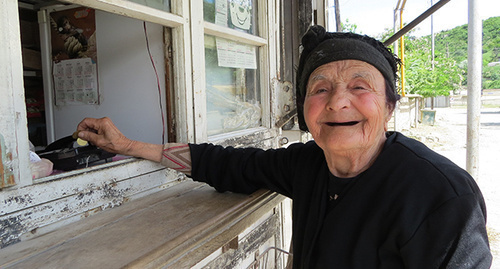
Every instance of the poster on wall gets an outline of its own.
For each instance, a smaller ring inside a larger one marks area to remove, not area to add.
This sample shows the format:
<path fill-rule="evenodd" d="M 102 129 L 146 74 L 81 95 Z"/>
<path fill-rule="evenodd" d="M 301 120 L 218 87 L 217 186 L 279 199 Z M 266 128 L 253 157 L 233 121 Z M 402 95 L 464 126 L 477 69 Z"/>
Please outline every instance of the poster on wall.
<path fill-rule="evenodd" d="M 99 98 L 97 70 L 97 62 L 96 39 L 95 32 L 96 28 L 95 21 L 95 10 L 84 7 L 50 12 L 51 38 L 52 57 L 55 100 L 56 106 L 65 105 L 75 105 L 98 104 Z"/>

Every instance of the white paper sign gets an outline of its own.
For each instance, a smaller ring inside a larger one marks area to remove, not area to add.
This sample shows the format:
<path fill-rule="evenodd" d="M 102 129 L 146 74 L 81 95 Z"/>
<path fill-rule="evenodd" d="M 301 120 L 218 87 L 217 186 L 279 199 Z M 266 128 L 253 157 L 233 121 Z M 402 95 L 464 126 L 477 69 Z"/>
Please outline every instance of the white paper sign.
<path fill-rule="evenodd" d="M 238 68 L 253 69 L 257 69 L 256 48 L 253 46 L 247 45 L 224 39 L 220 38 L 216 38 L 218 65 L 222 67 Z"/>
<path fill-rule="evenodd" d="M 223 26 L 227 26 L 227 11 L 228 9 L 227 4 L 227 0 L 215 0 L 215 7 L 216 11 L 215 18 L 215 24 Z"/>

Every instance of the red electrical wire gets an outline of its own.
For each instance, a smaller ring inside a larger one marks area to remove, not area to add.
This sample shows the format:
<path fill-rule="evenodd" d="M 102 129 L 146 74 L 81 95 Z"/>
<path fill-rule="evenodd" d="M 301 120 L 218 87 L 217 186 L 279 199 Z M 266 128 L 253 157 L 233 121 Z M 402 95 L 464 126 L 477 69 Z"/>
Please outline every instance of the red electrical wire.
<path fill-rule="evenodd" d="M 146 24 L 145 20 L 143 23 L 147 50 L 155 73 L 157 81 L 158 92 L 159 96 L 159 103 L 161 116 L 162 122 L 162 144 L 166 143 L 165 142 L 165 118 L 163 109 L 162 105 L 160 80 L 159 79 L 158 73 L 150 50 L 147 32 Z"/>

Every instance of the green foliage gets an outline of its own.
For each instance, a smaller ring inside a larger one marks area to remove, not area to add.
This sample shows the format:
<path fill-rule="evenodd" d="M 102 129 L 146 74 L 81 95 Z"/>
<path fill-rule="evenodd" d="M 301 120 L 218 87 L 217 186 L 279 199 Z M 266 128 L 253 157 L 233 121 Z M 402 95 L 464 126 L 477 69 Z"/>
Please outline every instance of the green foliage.
<path fill-rule="evenodd" d="M 394 31 L 393 29 L 385 28 L 383 33 L 379 34 L 378 35 L 373 38 L 375 38 L 379 40 L 384 41 L 388 39 L 392 36 L 393 36 L 395 32 Z M 389 46 L 392 50 L 393 48 L 393 44 Z"/>
<path fill-rule="evenodd" d="M 461 62 L 467 59 L 467 53 L 468 49 L 467 44 L 468 36 L 467 25 L 462 25 L 447 31 L 443 31 L 435 34 L 435 52 L 436 56 L 452 58 L 457 62 Z M 424 37 L 430 40 L 430 36 Z"/>
<path fill-rule="evenodd" d="M 405 78 L 406 92 L 418 94 L 428 97 L 443 95 L 448 95 L 450 91 L 456 90 L 465 85 L 467 81 L 468 31 L 467 25 L 462 25 L 449 30 L 440 32 L 435 35 L 434 68 L 432 67 L 431 46 L 431 39 L 430 35 L 417 38 L 413 36 L 411 32 L 405 35 Z M 500 17 L 493 17 L 483 21 L 483 89 L 500 89 L 500 65 L 488 66 L 488 63 L 500 61 Z M 386 40 L 391 34 L 388 28 L 384 33 L 378 36 L 380 40 Z"/>
<path fill-rule="evenodd" d="M 500 37 L 499 33 L 500 29 L 500 17 L 493 17 L 488 19 L 483 22 L 483 52 L 489 57 L 484 57 L 484 53 L 482 57 L 488 62 L 496 62 L 500 61 Z"/>
<path fill-rule="evenodd" d="M 483 80 L 482 85 L 483 83 L 483 89 L 500 89 L 500 65 L 495 65 L 497 66 L 487 66 L 483 68 Z"/>
<path fill-rule="evenodd" d="M 355 24 L 349 23 L 349 21 L 350 20 L 346 19 L 345 23 L 341 22 L 341 25 L 343 32 L 349 32 L 361 34 L 361 32 L 358 32 L 357 28 L 359 27 Z"/>
<path fill-rule="evenodd" d="M 460 87 L 463 77 L 463 72 L 458 66 L 454 59 L 442 54 L 435 54 L 434 63 L 433 63 L 430 38 L 427 37 L 417 38 L 406 37 L 405 48 L 405 64 L 406 92 L 414 94 L 419 94 L 425 97 L 442 96 L 448 96 L 450 92 Z"/>
<path fill-rule="evenodd" d="M 500 61 L 500 37 L 499 33 L 500 27 L 500 17 L 493 17 L 483 21 L 483 36 L 482 40 L 483 46 L 483 89 L 496 89 L 500 88 L 500 84 L 499 80 L 500 76 L 500 68 L 492 68 L 487 66 L 488 63 Z M 467 64 L 467 52 L 468 30 L 467 25 L 462 25 L 450 30 L 440 32 L 435 35 L 436 53 L 436 57 L 448 57 L 454 59 L 459 65 L 463 75 L 464 74 L 463 85 L 466 85 Z M 430 35 L 424 38 L 430 38 Z"/>

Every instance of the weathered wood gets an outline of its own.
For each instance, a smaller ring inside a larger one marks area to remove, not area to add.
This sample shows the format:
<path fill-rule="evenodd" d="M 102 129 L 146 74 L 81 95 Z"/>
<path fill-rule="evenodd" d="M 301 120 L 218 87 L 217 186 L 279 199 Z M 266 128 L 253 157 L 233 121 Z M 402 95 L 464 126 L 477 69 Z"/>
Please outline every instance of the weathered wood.
<path fill-rule="evenodd" d="M 266 221 L 251 231 L 248 235 L 241 239 L 239 243 L 240 247 L 224 253 L 203 267 L 206 268 L 245 268 L 248 266 L 244 261 L 253 261 L 256 253 L 261 253 L 269 247 L 276 246 L 276 241 L 279 241 L 280 236 L 279 227 L 279 215 L 274 214 L 265 220 Z M 265 268 L 280 268 L 273 266 L 275 263 L 275 257 L 272 257 L 268 260 L 271 266 L 267 267 Z M 273 256 L 274 252 L 269 256 Z"/>
<path fill-rule="evenodd" d="M 193 112 L 194 102 L 193 73 L 192 64 L 191 44 L 190 17 L 190 1 L 178 1 L 171 1 L 172 13 L 180 15 L 184 18 L 182 25 L 172 29 L 172 43 L 173 62 L 174 66 L 173 71 L 173 80 L 175 100 L 175 121 L 177 142 L 190 143 L 194 143 L 195 139 L 194 110 Z"/>
<path fill-rule="evenodd" d="M 249 196 L 229 193 L 222 194 L 203 184 L 186 181 L 171 188 L 125 204 L 120 207 L 96 214 L 76 223 L 58 229 L 57 233 L 48 234 L 4 248 L 0 252 L 0 268 L 121 268 L 125 266 L 140 268 L 155 267 L 160 264 L 167 265 L 174 262 L 193 265 L 210 253 L 204 253 L 207 243 L 218 237 L 233 233 L 239 234 L 246 228 L 246 224 L 251 223 L 252 215 L 261 216 L 263 210 L 269 211 L 282 200 L 281 196 L 265 191 L 261 191 Z M 219 247 L 223 245 L 218 242 L 214 246 Z"/>
<path fill-rule="evenodd" d="M 249 147 L 270 148 L 276 146 L 276 142 L 277 132 L 276 130 L 264 128 L 260 127 L 261 128 L 256 128 L 234 132 L 233 131 L 232 135 L 225 134 L 214 136 L 210 138 L 209 142 L 220 145 L 224 146 L 241 147 Z"/>
<path fill-rule="evenodd" d="M 247 202 L 237 211 L 228 211 L 227 217 L 219 222 L 211 234 L 207 236 L 195 238 L 197 240 L 190 243 L 192 247 L 187 246 L 191 251 L 185 254 L 179 259 L 173 259 L 166 262 L 162 263 L 162 267 L 177 268 L 187 268 L 202 260 L 210 254 L 219 249 L 237 235 L 244 237 L 244 233 L 249 233 L 256 227 L 255 223 L 262 219 L 265 214 L 271 212 L 285 197 L 268 191 L 260 191 L 251 196 L 258 195 Z M 149 266 L 152 268 L 157 266 Z M 141 266 L 138 268 L 145 268 Z M 268 218 L 266 216 L 264 220 Z"/>
<path fill-rule="evenodd" d="M 21 185 L 31 184 L 31 172 L 29 168 L 29 153 L 28 134 L 23 81 L 23 70 L 22 63 L 20 30 L 17 1 L 4 0 L 0 0 L 0 42 L 0 136 L 3 137 L 1 143 L 3 148 L 0 160 L 3 167 L 3 171 L 0 175 L 0 179 L 5 187 L 16 184 Z"/>
<path fill-rule="evenodd" d="M 166 169 L 162 166 L 149 161 L 133 159 L 130 159 L 88 168 L 76 170 L 62 174 L 55 175 L 44 178 L 32 185 L 16 189 L 8 189 L 0 192 L 0 201 L 4 202 L 0 210 L 0 216 L 12 213 L 39 204 L 44 204 L 50 201 L 73 195 L 77 195 L 97 187 L 105 182 L 116 182 L 136 177 L 145 174 L 154 172 Z M 147 182 L 142 183 L 147 185 Z"/>
<path fill-rule="evenodd" d="M 203 9 L 203 1 L 189 1 L 190 5 L 190 12 L 189 16 L 191 21 L 190 25 L 191 39 L 193 41 L 190 45 L 192 57 L 192 72 L 193 108 L 193 115 L 195 139 L 195 143 L 201 143 L 207 141 L 208 134 L 207 131 L 207 110 L 206 106 L 207 102 L 205 60 L 205 45 Z"/>
<path fill-rule="evenodd" d="M 175 14 L 139 4 L 129 1 L 96 0 L 89 1 L 87 0 L 62 0 L 62 1 L 83 6 L 85 6 L 104 11 L 120 15 L 139 19 L 145 21 L 155 23 L 169 27 L 178 27 L 184 24 L 186 20 L 182 17 Z"/>
<path fill-rule="evenodd" d="M 5 187 L 16 185 L 15 184 L 14 176 L 8 165 L 3 165 L 5 164 L 3 163 L 8 164 L 12 162 L 12 154 L 8 154 L 5 148 L 5 142 L 3 137 L 0 133 L 0 189 L 1 189 Z"/>
<path fill-rule="evenodd" d="M 303 36 L 306 32 L 308 28 L 312 25 L 312 1 L 310 0 L 297 0 L 298 2 L 298 31 L 299 37 Z"/>
<path fill-rule="evenodd" d="M 3 204 L 0 208 L 0 219 L 1 225 L 0 230 L 1 248 L 26 238 L 35 237 L 53 230 L 62 225 L 73 222 L 99 211 L 117 206 L 139 197 L 155 192 L 177 183 L 185 177 L 180 174 L 148 161 L 131 159 L 127 161 L 121 161 L 105 166 L 100 166 L 87 169 L 73 171 L 64 175 L 36 184 L 16 189 L 0 191 L 0 200 Z"/>
<path fill-rule="evenodd" d="M 263 46 L 268 44 L 267 39 L 247 33 L 243 33 L 237 30 L 231 29 L 227 27 L 218 25 L 206 21 L 203 23 L 205 30 L 205 34 L 212 35 L 224 38 L 230 40 L 251 45 L 259 46 Z"/>
<path fill-rule="evenodd" d="M 262 113 L 261 122 L 263 127 L 270 128 L 274 128 L 274 117 L 270 116 L 276 112 L 274 105 L 277 90 L 273 82 L 277 77 L 279 68 L 276 66 L 279 64 L 276 57 L 277 51 L 277 43 L 279 39 L 276 33 L 277 26 L 275 21 L 276 1 L 261 1 L 258 2 L 258 18 L 259 35 L 267 40 L 267 45 L 259 47 L 259 51 L 260 87 L 260 93 Z"/>

